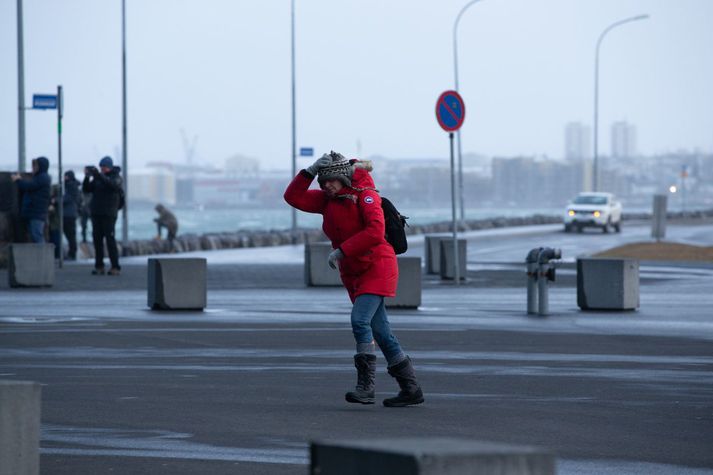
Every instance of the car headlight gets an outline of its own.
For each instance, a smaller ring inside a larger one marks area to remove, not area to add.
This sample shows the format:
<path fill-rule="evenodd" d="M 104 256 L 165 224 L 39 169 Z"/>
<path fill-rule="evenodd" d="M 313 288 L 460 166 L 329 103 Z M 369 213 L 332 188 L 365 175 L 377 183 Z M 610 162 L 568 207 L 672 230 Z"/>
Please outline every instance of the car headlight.
<path fill-rule="evenodd" d="M 569 209 L 567 214 L 571 217 L 576 215 L 575 211 L 570 209 L 570 211 Z"/>
<path fill-rule="evenodd" d="M 597 218 L 601 216 L 601 212 L 599 211 L 594 211 L 593 215 Z"/>

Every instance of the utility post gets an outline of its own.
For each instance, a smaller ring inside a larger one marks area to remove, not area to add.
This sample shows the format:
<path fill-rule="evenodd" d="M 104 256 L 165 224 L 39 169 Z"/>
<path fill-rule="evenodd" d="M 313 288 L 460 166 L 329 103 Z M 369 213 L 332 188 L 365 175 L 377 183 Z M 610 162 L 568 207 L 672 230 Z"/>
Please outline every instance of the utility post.
<path fill-rule="evenodd" d="M 63 195 L 64 197 L 64 185 L 62 159 L 62 129 L 63 107 L 63 89 L 61 85 L 57 85 L 57 122 L 58 144 L 58 203 L 57 203 L 59 219 L 59 268 L 63 268 L 63 250 L 64 228 Z"/>

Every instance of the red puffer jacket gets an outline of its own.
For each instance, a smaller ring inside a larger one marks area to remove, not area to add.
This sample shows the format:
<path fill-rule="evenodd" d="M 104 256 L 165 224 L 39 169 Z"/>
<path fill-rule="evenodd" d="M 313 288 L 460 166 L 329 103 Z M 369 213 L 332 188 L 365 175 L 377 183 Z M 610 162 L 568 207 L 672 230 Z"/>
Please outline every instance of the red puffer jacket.
<path fill-rule="evenodd" d="M 356 162 L 351 187 L 344 187 L 337 196 L 330 198 L 327 193 L 321 190 L 308 190 L 314 177 L 303 169 L 292 181 L 284 193 L 284 198 L 288 204 L 302 211 L 323 214 L 323 230 L 332 243 L 334 249 L 340 248 L 345 257 L 340 261 L 340 273 L 342 281 L 352 302 L 361 294 L 373 294 L 394 298 L 398 281 L 398 268 L 396 256 L 392 247 L 385 239 L 385 223 L 379 194 L 374 189 L 374 183 L 363 162 Z M 367 189 L 360 192 L 354 189 Z"/>

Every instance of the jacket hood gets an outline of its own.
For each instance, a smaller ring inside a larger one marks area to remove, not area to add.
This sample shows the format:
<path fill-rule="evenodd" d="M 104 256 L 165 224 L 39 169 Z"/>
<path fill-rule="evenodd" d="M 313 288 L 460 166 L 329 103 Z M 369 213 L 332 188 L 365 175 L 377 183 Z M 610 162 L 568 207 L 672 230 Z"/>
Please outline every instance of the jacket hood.
<path fill-rule="evenodd" d="M 47 173 L 49 169 L 49 160 L 45 157 L 42 156 L 35 159 L 38 164 L 39 172 L 40 173 Z"/>
<path fill-rule="evenodd" d="M 351 188 L 356 190 L 369 189 L 375 189 L 374 181 L 369 172 L 373 170 L 372 162 L 367 160 L 363 161 L 355 160 L 353 166 L 354 168 L 354 172 L 351 179 Z"/>

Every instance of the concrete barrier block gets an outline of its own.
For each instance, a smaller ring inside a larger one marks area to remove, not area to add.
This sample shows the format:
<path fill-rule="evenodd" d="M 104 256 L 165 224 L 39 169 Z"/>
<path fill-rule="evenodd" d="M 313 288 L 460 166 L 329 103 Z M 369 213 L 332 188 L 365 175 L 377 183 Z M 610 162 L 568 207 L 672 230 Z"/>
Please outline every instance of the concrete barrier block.
<path fill-rule="evenodd" d="M 2 380 L 0 384 L 0 475 L 39 475 L 40 412 L 41 408 L 41 386 L 38 382 Z"/>
<path fill-rule="evenodd" d="M 440 240 L 440 275 L 442 279 L 455 279 L 455 269 L 454 248 L 452 238 L 448 240 Z M 466 276 L 467 250 L 467 241 L 464 239 L 458 239 L 458 247 L 460 267 L 460 276 L 461 280 L 465 280 Z"/>
<path fill-rule="evenodd" d="M 439 475 L 443 474 L 454 475 L 478 474 L 495 475 L 555 475 L 555 456 L 546 450 L 530 447 L 509 445 L 450 438 L 425 438 L 421 439 L 391 439 L 328 441 L 311 442 L 311 475 Z"/>
<path fill-rule="evenodd" d="M 422 287 L 421 257 L 411 257 L 397 256 L 399 273 L 399 279 L 395 298 L 385 298 L 385 305 L 390 308 L 417 308 L 421 305 Z"/>
<path fill-rule="evenodd" d="M 629 259 L 579 258 L 577 262 L 577 302 L 579 307 L 584 310 L 592 309 L 611 310 L 633 310 L 639 307 L 639 264 L 637 260 Z"/>
<path fill-rule="evenodd" d="M 207 260 L 203 258 L 149 258 L 148 263 L 148 306 L 155 310 L 203 310 L 207 305 Z"/>
<path fill-rule="evenodd" d="M 46 287 L 54 285 L 55 272 L 54 245 L 47 243 L 26 243 L 22 244 L 11 244 L 9 251 L 8 275 L 10 287 Z"/>
<path fill-rule="evenodd" d="M 440 274 L 440 242 L 445 239 L 452 238 L 452 235 L 446 234 L 429 234 L 424 237 L 424 247 L 426 270 L 426 274 Z"/>
<path fill-rule="evenodd" d="M 321 242 L 316 243 L 305 243 L 305 249 L 304 268 L 305 284 L 308 286 L 342 286 L 339 271 L 331 268 L 328 264 L 328 256 L 333 251 L 331 243 Z"/>

